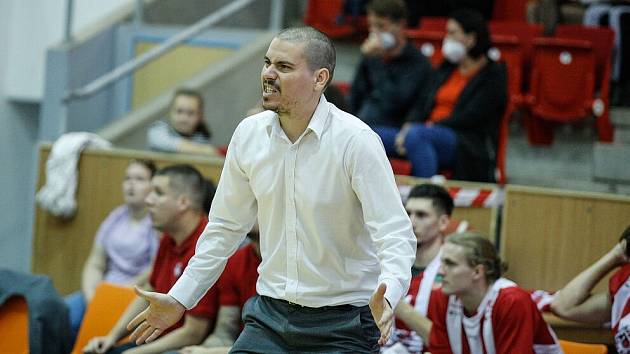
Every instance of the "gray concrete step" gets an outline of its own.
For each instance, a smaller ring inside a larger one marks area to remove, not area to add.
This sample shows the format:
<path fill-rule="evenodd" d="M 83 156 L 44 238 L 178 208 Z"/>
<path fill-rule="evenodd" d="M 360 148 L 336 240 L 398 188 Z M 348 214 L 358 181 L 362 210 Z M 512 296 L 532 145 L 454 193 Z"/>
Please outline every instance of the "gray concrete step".
<path fill-rule="evenodd" d="M 593 149 L 593 176 L 595 180 L 609 181 L 615 183 L 630 183 L 630 144 L 625 144 L 595 143 Z"/>
<path fill-rule="evenodd" d="M 610 119 L 612 124 L 616 127 L 620 127 L 630 129 L 630 107 L 613 107 L 610 111 Z"/>

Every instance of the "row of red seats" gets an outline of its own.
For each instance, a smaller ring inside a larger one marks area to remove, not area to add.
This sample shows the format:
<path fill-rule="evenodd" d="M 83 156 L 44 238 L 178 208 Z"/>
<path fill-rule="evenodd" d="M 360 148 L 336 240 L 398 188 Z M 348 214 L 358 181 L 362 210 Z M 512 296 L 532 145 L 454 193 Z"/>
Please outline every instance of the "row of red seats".
<path fill-rule="evenodd" d="M 505 61 L 508 70 L 509 114 L 516 109 L 524 108 L 530 143 L 538 145 L 547 145 L 553 141 L 553 124 L 573 121 L 595 116 L 599 140 L 609 142 L 613 139 L 613 129 L 609 120 L 609 96 L 611 61 L 614 33 L 611 29 L 588 27 L 577 25 L 558 25 L 555 37 L 542 37 L 542 26 L 529 24 L 522 22 L 502 22 L 492 21 L 489 26 L 495 47 L 490 53 L 491 58 Z M 408 35 L 426 56 L 437 66 L 442 60 L 441 47 L 446 19 L 437 18 L 423 21 L 422 28 L 408 30 Z"/>
<path fill-rule="evenodd" d="M 364 16 L 354 19 L 342 17 L 343 11 L 344 0 L 309 0 L 306 7 L 304 17 L 304 23 L 317 28 L 332 38 L 343 38 L 367 32 L 367 22 Z M 525 11 L 528 0 L 495 0 L 492 20 L 507 21 L 525 21 Z"/>

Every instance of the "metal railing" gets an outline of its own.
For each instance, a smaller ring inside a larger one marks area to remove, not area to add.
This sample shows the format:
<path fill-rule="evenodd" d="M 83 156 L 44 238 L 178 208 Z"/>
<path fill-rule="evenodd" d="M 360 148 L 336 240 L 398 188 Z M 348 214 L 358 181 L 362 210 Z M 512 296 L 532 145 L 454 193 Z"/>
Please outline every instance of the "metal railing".
<path fill-rule="evenodd" d="M 82 87 L 71 91 L 62 99 L 66 103 L 72 101 L 89 97 L 122 78 L 161 56 L 179 44 L 189 39 L 210 26 L 222 20 L 254 2 L 256 0 L 234 0 L 209 15 L 169 38 L 166 41 L 143 54 L 119 66 Z M 270 28 L 274 30 L 280 29 L 282 22 L 282 15 L 284 12 L 284 0 L 272 0 L 270 19 Z"/>

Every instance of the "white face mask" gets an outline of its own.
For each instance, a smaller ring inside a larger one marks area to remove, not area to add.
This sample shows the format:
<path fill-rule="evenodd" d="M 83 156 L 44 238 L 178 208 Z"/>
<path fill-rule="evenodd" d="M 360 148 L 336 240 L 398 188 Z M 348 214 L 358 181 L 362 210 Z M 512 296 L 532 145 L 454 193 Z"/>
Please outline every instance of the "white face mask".
<path fill-rule="evenodd" d="M 444 38 L 441 50 L 445 58 L 450 62 L 454 64 L 458 64 L 464 57 L 467 53 L 465 46 L 461 42 L 448 38 Z"/>
<path fill-rule="evenodd" d="M 390 32 L 381 32 L 379 34 L 380 36 L 380 40 L 382 48 L 386 50 L 389 50 L 395 47 L 396 43 L 396 39 L 394 35 Z"/>

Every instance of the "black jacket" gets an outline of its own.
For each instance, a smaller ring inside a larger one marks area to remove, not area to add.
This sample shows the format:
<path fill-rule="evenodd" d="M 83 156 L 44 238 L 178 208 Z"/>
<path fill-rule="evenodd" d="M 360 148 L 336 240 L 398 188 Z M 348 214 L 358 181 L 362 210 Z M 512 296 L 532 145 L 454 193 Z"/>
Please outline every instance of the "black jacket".
<path fill-rule="evenodd" d="M 370 126 L 383 125 L 398 127 L 402 126 L 409 111 L 413 105 L 417 96 L 427 87 L 431 73 L 431 67 L 429 62 L 412 44 L 408 42 L 399 56 L 386 61 L 379 57 L 362 57 L 351 86 L 349 102 L 351 112 L 357 116 Z"/>
<path fill-rule="evenodd" d="M 453 179 L 483 182 L 495 182 L 496 155 L 497 143 L 500 121 L 507 106 L 507 72 L 504 64 L 489 61 L 467 84 L 461 93 L 450 116 L 436 123 L 454 130 L 457 136 L 456 162 L 453 168 Z M 456 66 L 445 61 L 434 74 L 427 95 L 419 98 L 407 117 L 407 122 L 423 122 L 427 120 L 435 105 L 435 96 L 438 90 L 450 76 Z"/>

